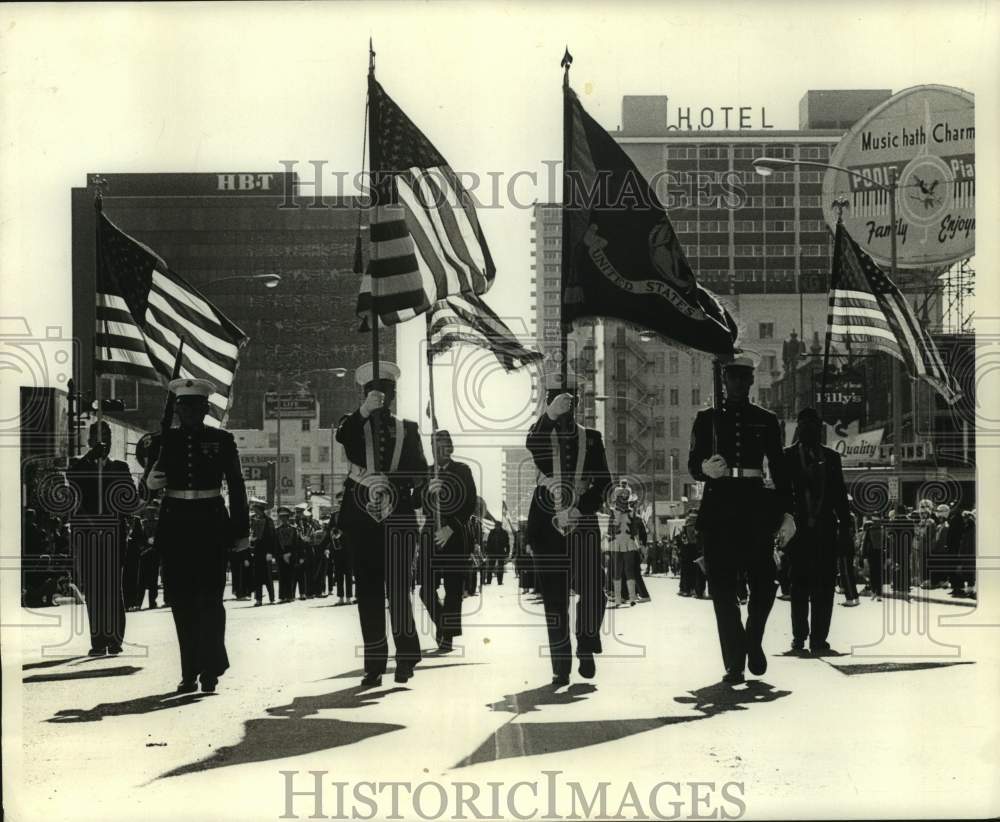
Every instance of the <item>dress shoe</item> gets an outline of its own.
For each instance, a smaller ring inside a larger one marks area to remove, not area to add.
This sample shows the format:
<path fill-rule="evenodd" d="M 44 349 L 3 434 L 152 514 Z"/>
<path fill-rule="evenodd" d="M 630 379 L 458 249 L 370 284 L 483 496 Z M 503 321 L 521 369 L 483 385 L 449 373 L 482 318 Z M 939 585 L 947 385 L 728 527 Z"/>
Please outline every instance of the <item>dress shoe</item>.
<path fill-rule="evenodd" d="M 413 666 L 406 665 L 406 666 L 398 665 L 394 674 L 394 682 L 401 684 L 405 684 L 413 675 Z"/>
<path fill-rule="evenodd" d="M 440 653 L 445 653 L 453 651 L 453 640 L 450 638 L 441 638 L 438 642 L 438 649 Z"/>
<path fill-rule="evenodd" d="M 827 642 L 821 642 L 817 643 L 810 643 L 810 652 L 815 655 L 822 655 L 830 651 L 832 646 Z"/>
<path fill-rule="evenodd" d="M 570 679 L 568 674 L 558 674 L 553 676 L 552 681 L 552 685 L 555 687 L 560 687 L 569 685 Z"/>
<path fill-rule="evenodd" d="M 121 654 L 123 650 L 119 644 L 114 646 L 109 646 L 106 652 L 110 655 L 117 655 Z"/>
<path fill-rule="evenodd" d="M 756 676 L 760 676 L 767 672 L 767 659 L 760 645 L 758 645 L 749 647 L 747 651 L 747 664 L 750 672 Z"/>
<path fill-rule="evenodd" d="M 800 640 L 793 640 L 790 650 L 796 653 L 800 653 L 804 652 L 805 648 L 804 641 Z"/>
<path fill-rule="evenodd" d="M 361 683 L 362 687 L 379 687 L 382 683 L 382 674 L 369 673 L 364 676 Z"/>
<path fill-rule="evenodd" d="M 88 652 L 88 656 L 93 657 L 104 656 L 108 650 L 105 648 L 91 648 Z"/>
<path fill-rule="evenodd" d="M 745 677 L 742 671 L 734 671 L 732 672 L 728 672 L 723 676 L 722 681 L 728 684 L 740 684 L 745 682 Z"/>
<path fill-rule="evenodd" d="M 183 694 L 192 693 L 198 690 L 198 685 L 196 681 L 192 679 L 193 680 L 183 680 L 176 686 L 176 693 Z"/>
<path fill-rule="evenodd" d="M 593 655 L 588 654 L 580 656 L 578 670 L 580 676 L 586 679 L 593 679 L 596 674 L 596 665 Z"/>
<path fill-rule="evenodd" d="M 258 600 L 254 602 L 254 607 L 261 607 L 263 604 L 263 602 L 259 600 Z"/>
<path fill-rule="evenodd" d="M 202 677 L 200 683 L 202 693 L 215 693 L 218 679 L 214 678 L 208 678 Z"/>

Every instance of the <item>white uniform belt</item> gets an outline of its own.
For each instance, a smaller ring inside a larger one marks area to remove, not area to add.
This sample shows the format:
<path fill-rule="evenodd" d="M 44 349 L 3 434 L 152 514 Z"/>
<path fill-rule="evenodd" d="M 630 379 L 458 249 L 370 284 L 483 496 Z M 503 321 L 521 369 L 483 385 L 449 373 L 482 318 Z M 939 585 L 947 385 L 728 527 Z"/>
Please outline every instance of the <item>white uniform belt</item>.
<path fill-rule="evenodd" d="M 732 478 L 762 478 L 763 474 L 762 470 L 758 469 L 736 467 L 729 469 L 729 473 L 725 476 Z"/>
<path fill-rule="evenodd" d="M 166 497 L 175 499 L 194 500 L 215 498 L 221 496 L 221 488 L 213 489 L 184 490 L 174 489 L 166 489 L 164 493 Z"/>

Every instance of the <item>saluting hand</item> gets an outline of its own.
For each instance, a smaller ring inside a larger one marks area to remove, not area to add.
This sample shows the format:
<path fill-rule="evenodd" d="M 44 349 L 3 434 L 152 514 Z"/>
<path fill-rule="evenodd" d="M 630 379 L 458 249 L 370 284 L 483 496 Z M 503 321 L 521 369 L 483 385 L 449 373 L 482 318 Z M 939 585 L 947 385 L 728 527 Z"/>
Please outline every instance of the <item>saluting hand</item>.
<path fill-rule="evenodd" d="M 574 398 L 572 394 L 568 393 L 563 393 L 556 396 L 547 406 L 546 413 L 550 419 L 554 421 L 558 418 L 570 412 Z"/>
<path fill-rule="evenodd" d="M 383 407 L 385 396 L 383 392 L 376 390 L 371 390 L 367 395 L 359 410 L 362 417 L 368 418 L 372 412 Z"/>
<path fill-rule="evenodd" d="M 717 454 L 702 462 L 702 470 L 709 478 L 714 479 L 720 478 L 726 474 L 728 470 L 728 465 L 724 457 Z"/>

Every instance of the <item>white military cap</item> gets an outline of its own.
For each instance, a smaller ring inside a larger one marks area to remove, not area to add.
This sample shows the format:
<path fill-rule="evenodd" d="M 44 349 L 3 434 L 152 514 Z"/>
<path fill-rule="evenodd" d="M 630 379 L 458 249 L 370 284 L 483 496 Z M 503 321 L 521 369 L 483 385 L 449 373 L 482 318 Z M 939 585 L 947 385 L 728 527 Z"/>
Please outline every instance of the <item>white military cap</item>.
<path fill-rule="evenodd" d="M 179 378 L 170 381 L 168 385 L 169 390 L 174 393 L 176 397 L 195 396 L 203 397 L 207 398 L 216 392 L 216 385 L 207 379 Z"/>
<path fill-rule="evenodd" d="M 401 372 L 398 366 L 395 363 L 379 360 L 379 379 L 384 379 L 393 381 L 397 381 Z M 370 382 L 374 379 L 374 362 L 367 362 L 360 366 L 356 371 L 356 383 L 362 387 Z"/>

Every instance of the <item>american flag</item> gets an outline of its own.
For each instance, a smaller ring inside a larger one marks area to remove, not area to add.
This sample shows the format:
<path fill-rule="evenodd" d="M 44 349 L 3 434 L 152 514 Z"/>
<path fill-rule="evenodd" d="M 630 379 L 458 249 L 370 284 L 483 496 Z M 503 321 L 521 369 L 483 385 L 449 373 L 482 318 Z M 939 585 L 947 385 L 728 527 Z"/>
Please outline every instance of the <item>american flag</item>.
<path fill-rule="evenodd" d="M 961 397 L 961 391 L 946 369 L 933 340 L 918 320 L 905 297 L 873 260 L 852 239 L 841 222 L 836 231 L 828 319 L 829 343 L 841 343 L 855 351 L 884 352 L 904 362 L 910 374 L 924 379 L 951 405 Z"/>
<path fill-rule="evenodd" d="M 363 275 L 357 307 L 358 316 L 368 317 L 373 303 L 382 324 L 397 324 L 428 310 L 434 303 L 454 294 L 485 294 L 495 278 L 495 268 L 471 199 L 446 161 L 375 80 L 371 78 L 369 91 L 371 160 L 376 208 L 370 231 L 370 255 L 367 272 Z"/>
<path fill-rule="evenodd" d="M 98 219 L 97 314 L 97 366 L 101 375 L 119 375 L 150 383 L 163 384 L 170 380 L 181 337 L 186 341 L 179 376 L 210 379 L 218 390 L 210 398 L 208 423 L 220 425 L 231 402 L 233 382 L 240 350 L 248 339 L 237 327 L 177 274 L 152 250 L 120 230 L 101 212 Z"/>
<path fill-rule="evenodd" d="M 504 369 L 509 372 L 544 358 L 541 353 L 528 349 L 520 343 L 513 333 L 482 299 L 474 295 L 449 297 L 434 304 L 428 317 L 428 338 L 430 355 L 435 356 L 446 351 L 457 343 L 466 343 L 491 350 Z"/>

